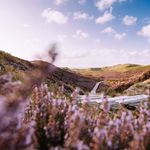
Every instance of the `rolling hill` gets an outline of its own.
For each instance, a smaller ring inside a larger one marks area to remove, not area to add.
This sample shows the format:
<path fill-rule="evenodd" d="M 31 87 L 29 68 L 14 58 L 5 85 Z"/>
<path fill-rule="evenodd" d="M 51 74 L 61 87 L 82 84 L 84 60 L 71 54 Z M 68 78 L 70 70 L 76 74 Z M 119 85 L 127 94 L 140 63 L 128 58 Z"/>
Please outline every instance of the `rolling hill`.
<path fill-rule="evenodd" d="M 80 69 L 74 69 L 73 71 L 80 74 L 81 75 L 98 79 L 99 78 L 103 79 L 105 84 L 107 84 L 109 88 L 108 93 L 111 94 L 120 93 L 131 94 L 128 89 L 131 88 L 133 93 L 137 93 L 134 91 L 137 91 L 137 88 L 134 88 L 135 86 L 139 84 L 138 90 L 140 91 L 140 94 L 144 93 L 146 88 L 150 87 L 149 86 L 149 81 L 148 83 L 150 76 L 150 65 L 145 66 L 133 64 L 120 64 L 122 65 L 117 65 L 109 67 L 99 68 Z"/>
<path fill-rule="evenodd" d="M 13 56 L 9 54 L 2 51 L 0 51 L 0 75 L 10 72 L 11 72 L 15 74 L 15 80 L 20 79 L 22 80 L 22 76 L 25 74 L 28 76 L 32 74 L 35 70 L 42 70 L 46 76 L 46 78 L 43 77 L 44 81 L 45 82 L 46 82 L 50 85 L 56 85 L 54 84 L 60 85 L 64 85 L 65 89 L 68 92 L 72 92 L 76 86 L 81 88 L 81 93 L 85 92 L 89 92 L 98 81 L 98 79 L 87 77 L 83 76 L 73 72 L 70 70 L 66 70 L 58 67 L 54 65 L 47 62 L 41 61 L 36 61 L 30 62 Z"/>
<path fill-rule="evenodd" d="M 63 85 L 65 89 L 69 93 L 73 91 L 75 87 L 80 87 L 81 91 L 81 94 L 91 91 L 91 90 L 98 81 L 103 81 L 105 82 L 101 83 L 96 92 L 100 92 L 104 91 L 108 94 L 112 96 L 114 96 L 120 94 L 125 94 L 129 95 L 136 94 L 143 94 L 148 87 L 150 87 L 150 66 L 145 66 L 133 64 L 127 64 L 119 65 L 108 67 L 100 68 L 78 69 L 72 69 L 60 68 L 54 65 L 47 62 L 41 61 L 34 61 L 30 62 L 13 56 L 9 54 L 2 51 L 0 51 L 0 75 L 2 75 L 6 73 L 11 72 L 15 75 L 14 80 L 18 80 L 18 79 L 22 80 L 22 77 L 25 73 L 27 77 L 28 76 L 32 74 L 36 69 L 41 70 L 45 73 L 45 77 L 43 77 L 43 81 L 41 82 L 46 82 L 49 86 L 53 85 L 55 86 L 59 85 Z"/>

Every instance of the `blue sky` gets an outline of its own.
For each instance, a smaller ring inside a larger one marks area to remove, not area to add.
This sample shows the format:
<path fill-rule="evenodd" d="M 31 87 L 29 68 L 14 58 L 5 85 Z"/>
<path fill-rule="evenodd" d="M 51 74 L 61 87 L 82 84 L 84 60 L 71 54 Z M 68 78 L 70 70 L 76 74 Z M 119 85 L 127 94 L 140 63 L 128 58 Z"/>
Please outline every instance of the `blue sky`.
<path fill-rule="evenodd" d="M 57 42 L 58 44 L 59 57 L 55 63 L 57 66 L 82 68 L 89 67 L 98 67 L 111 65 L 128 63 L 145 64 L 150 64 L 149 56 L 150 57 L 150 0 L 11 0 L 0 0 L 0 49 L 22 58 L 30 60 L 34 60 L 38 56 L 43 54 L 45 49 L 53 42 Z"/>

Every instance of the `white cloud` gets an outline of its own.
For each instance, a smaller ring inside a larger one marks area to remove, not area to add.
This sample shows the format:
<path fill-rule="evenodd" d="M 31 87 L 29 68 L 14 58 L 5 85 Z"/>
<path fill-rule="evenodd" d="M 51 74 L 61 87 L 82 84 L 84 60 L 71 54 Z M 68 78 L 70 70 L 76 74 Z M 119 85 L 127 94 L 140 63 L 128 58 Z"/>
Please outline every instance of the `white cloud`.
<path fill-rule="evenodd" d="M 135 24 L 137 20 L 137 17 L 131 16 L 126 15 L 123 19 L 123 22 L 124 24 L 129 26 Z"/>
<path fill-rule="evenodd" d="M 150 57 L 150 49 L 144 49 L 146 50 L 142 51 L 143 55 L 148 57 L 149 55 Z"/>
<path fill-rule="evenodd" d="M 81 5 L 86 3 L 86 0 L 78 0 L 78 3 L 81 4 Z"/>
<path fill-rule="evenodd" d="M 96 4 L 96 6 L 99 10 L 103 10 L 111 8 L 113 4 L 119 2 L 123 2 L 127 0 L 98 0 Z"/>
<path fill-rule="evenodd" d="M 150 24 L 147 25 L 142 27 L 142 28 L 137 34 L 148 39 L 148 42 L 150 42 Z"/>
<path fill-rule="evenodd" d="M 78 11 L 79 12 L 74 12 L 73 17 L 74 20 L 82 20 L 80 19 L 87 20 L 91 20 L 95 17 L 93 16 L 91 16 L 88 14 L 87 13 Z"/>
<path fill-rule="evenodd" d="M 34 38 L 25 40 L 25 42 L 31 46 L 35 47 L 36 45 L 37 47 L 41 44 L 41 40 L 39 38 L 35 37 Z"/>
<path fill-rule="evenodd" d="M 66 2 L 67 1 L 69 0 L 54 0 L 54 4 L 56 5 L 60 5 Z"/>
<path fill-rule="evenodd" d="M 112 35 L 113 35 L 114 38 L 118 40 L 119 40 L 123 39 L 126 35 L 126 33 L 119 33 L 111 27 L 108 27 L 106 28 L 100 32 L 102 33 L 106 33 Z"/>
<path fill-rule="evenodd" d="M 113 16 L 111 12 L 105 11 L 103 15 L 97 18 L 95 22 L 97 23 L 95 24 L 104 24 L 114 19 L 116 17 L 114 16 Z"/>
<path fill-rule="evenodd" d="M 45 9 L 42 13 L 42 17 L 46 19 L 48 23 L 50 23 L 63 24 L 67 23 L 68 19 L 62 12 L 54 10 L 50 8 Z"/>
<path fill-rule="evenodd" d="M 72 36 L 75 38 L 84 39 L 89 37 L 89 34 L 79 29 L 80 30 L 77 30 L 75 34 Z"/>
<path fill-rule="evenodd" d="M 98 37 L 95 41 L 96 43 L 100 43 L 101 41 Z"/>
<path fill-rule="evenodd" d="M 115 37 L 115 39 L 119 40 L 123 39 L 126 35 L 126 33 L 116 33 L 114 37 Z"/>
<path fill-rule="evenodd" d="M 63 42 L 68 36 L 65 34 L 59 34 L 61 35 L 57 35 L 57 39 L 59 42 Z"/>
<path fill-rule="evenodd" d="M 28 28 L 32 26 L 28 24 L 27 24 L 25 24 L 21 25 L 25 28 Z"/>
<path fill-rule="evenodd" d="M 100 32 L 104 33 L 114 33 L 115 31 L 112 27 L 108 27 L 106 28 Z"/>
<path fill-rule="evenodd" d="M 147 38 L 150 38 L 150 24 L 146 26 L 141 27 L 143 28 L 138 32 L 138 35 L 140 35 Z"/>
<path fill-rule="evenodd" d="M 142 23 L 145 24 L 150 24 L 150 17 L 147 17 L 143 19 Z"/>
<path fill-rule="evenodd" d="M 88 56 L 88 51 L 82 50 L 78 50 L 76 51 L 63 52 L 63 54 L 62 52 L 63 58 L 76 59 L 82 58 L 86 56 Z"/>

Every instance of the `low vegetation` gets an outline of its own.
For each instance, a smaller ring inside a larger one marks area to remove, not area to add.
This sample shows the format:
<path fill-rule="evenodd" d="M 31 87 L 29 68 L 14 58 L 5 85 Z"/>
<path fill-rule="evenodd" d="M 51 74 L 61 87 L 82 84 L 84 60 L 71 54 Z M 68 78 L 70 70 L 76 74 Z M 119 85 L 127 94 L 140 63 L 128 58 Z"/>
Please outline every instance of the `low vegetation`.
<path fill-rule="evenodd" d="M 13 81 L 11 75 L 5 75 L 1 77 L 1 83 L 3 80 L 3 85 L 1 86 L 2 96 L 0 98 L 0 145 L 0 149 L 5 150 L 14 150 L 18 149 L 23 150 L 32 150 L 36 149 L 40 150 L 67 149 L 88 150 L 92 149 L 96 150 L 103 149 L 121 149 L 142 150 L 148 150 L 150 145 L 150 124 L 149 120 L 150 116 L 150 101 L 143 101 L 133 112 L 120 105 L 118 110 L 111 110 L 109 103 L 106 99 L 102 104 L 93 106 L 86 104 L 80 104 L 78 101 L 78 94 L 75 90 L 70 96 L 70 98 L 65 96 L 64 89 L 62 86 L 53 88 L 49 88 L 46 84 L 42 83 L 40 86 L 38 79 L 37 82 L 28 81 L 25 85 L 21 82 Z"/>
<path fill-rule="evenodd" d="M 36 69 L 29 74 L 19 75 L 24 79 L 20 81 L 20 77 L 16 78 L 14 73 L 3 72 L 0 76 L 0 149 L 3 150 L 66 150 L 88 150 L 92 149 L 97 150 L 101 149 L 106 150 L 128 149 L 133 150 L 146 150 L 150 149 L 150 101 L 148 100 L 142 102 L 133 110 L 128 109 L 121 104 L 119 105 L 118 109 L 112 109 L 107 99 L 104 99 L 103 103 L 95 105 L 83 104 L 78 101 L 78 90 L 68 93 L 62 84 L 55 84 L 49 80 L 49 84 L 46 84 L 47 77 L 47 73 L 49 73 L 49 77 L 53 75 L 54 70 L 49 68 L 49 64 L 45 63 L 45 69 Z"/>
<path fill-rule="evenodd" d="M 108 67 L 101 68 L 81 69 L 76 69 L 72 70 L 82 75 L 95 78 L 101 80 L 103 80 L 106 85 L 108 86 L 107 93 L 111 95 L 111 93 L 117 93 L 114 95 L 125 93 L 129 95 L 131 94 L 132 95 L 129 91 L 129 94 L 128 92 L 130 88 L 131 87 L 135 85 L 135 86 L 139 83 L 144 82 L 150 78 L 150 66 L 144 66 L 133 64 L 122 64 L 124 65 L 119 65 Z M 138 94 L 144 94 L 145 90 L 144 91 L 142 87 L 140 87 L 140 93 Z M 147 84 L 145 82 L 144 86 L 148 88 Z M 99 89 L 98 90 L 99 92 Z"/>

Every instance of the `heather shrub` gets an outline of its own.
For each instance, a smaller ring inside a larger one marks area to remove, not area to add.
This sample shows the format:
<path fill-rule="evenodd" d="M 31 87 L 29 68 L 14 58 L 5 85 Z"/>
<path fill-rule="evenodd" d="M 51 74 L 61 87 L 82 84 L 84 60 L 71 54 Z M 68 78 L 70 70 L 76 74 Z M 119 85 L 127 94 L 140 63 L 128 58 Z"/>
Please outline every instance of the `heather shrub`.
<path fill-rule="evenodd" d="M 112 109 L 106 97 L 101 104 L 95 104 L 81 103 L 78 96 L 79 92 L 76 88 L 72 94 L 67 94 L 63 86 L 53 85 L 50 82 L 49 85 L 45 84 L 44 80 L 47 74 L 47 70 L 50 69 L 46 62 L 45 67 L 34 70 L 29 74 L 24 76 L 22 81 L 14 80 L 13 74 L 5 74 L 0 76 L 0 150 L 65 150 L 63 149 L 72 150 L 114 150 L 124 149 L 133 150 L 146 150 L 150 149 L 150 100 L 142 101 L 133 111 L 128 109 L 119 103 L 117 109 Z M 55 54 L 51 58 L 53 63 L 57 54 L 54 51 L 49 53 L 50 55 Z"/>
<path fill-rule="evenodd" d="M 18 85 L 17 81 L 12 81 L 9 79 L 5 88 L 5 91 L 8 85 L 10 89 L 14 89 L 14 92 L 7 90 L 7 96 L 0 97 L 1 101 L 0 122 L 1 120 L 0 131 L 1 132 L 0 139 L 0 149 L 6 149 L 5 145 L 7 142 L 8 149 L 32 149 L 47 150 L 56 148 L 61 149 L 86 149 L 84 150 L 95 149 L 97 150 L 102 149 L 138 149 L 140 146 L 140 149 L 148 149 L 150 144 L 150 124 L 149 120 L 150 116 L 150 105 L 149 101 L 142 102 L 135 111 L 131 111 L 127 109 L 120 105 L 118 110 L 112 112 L 109 103 L 106 99 L 103 103 L 98 105 L 80 104 L 78 101 L 78 93 L 75 91 L 73 92 L 71 100 L 66 98 L 63 93 L 64 92 L 62 87 L 58 88 L 57 94 L 55 91 L 50 91 L 46 84 L 38 85 L 34 85 L 30 95 L 26 97 L 19 94 L 21 93 L 14 93 L 22 86 L 22 82 Z"/>
<path fill-rule="evenodd" d="M 150 126 L 149 122 L 150 112 L 149 110 L 150 106 L 148 101 L 142 102 L 139 106 L 135 111 L 131 111 L 125 108 L 121 104 L 119 109 L 115 111 L 111 111 L 108 101 L 106 99 L 101 105 L 95 105 L 81 104 L 77 103 L 77 97 L 73 97 L 72 96 L 72 101 L 67 100 L 62 97 L 62 92 L 58 90 L 61 94 L 55 95 L 53 93 L 48 91 L 48 87 L 46 85 L 42 85 L 34 90 L 33 94 L 32 101 L 28 107 L 32 113 L 25 118 L 29 121 L 34 120 L 35 122 L 35 135 L 37 143 L 36 148 L 41 149 L 50 149 L 56 147 L 62 149 L 135 149 L 136 145 L 138 150 L 138 148 L 145 149 L 149 148 L 150 132 Z M 76 92 L 71 95 L 76 96 Z"/>

